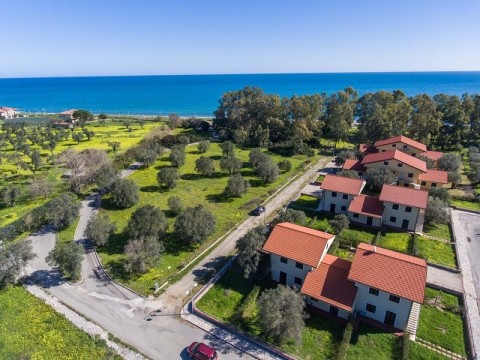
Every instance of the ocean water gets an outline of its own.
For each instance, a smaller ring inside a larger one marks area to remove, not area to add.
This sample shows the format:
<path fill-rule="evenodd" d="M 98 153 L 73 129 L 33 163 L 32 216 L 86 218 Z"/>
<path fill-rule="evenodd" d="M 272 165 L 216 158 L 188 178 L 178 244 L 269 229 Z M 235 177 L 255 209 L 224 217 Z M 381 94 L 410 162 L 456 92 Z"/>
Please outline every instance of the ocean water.
<path fill-rule="evenodd" d="M 480 93 L 480 72 L 417 72 L 413 73 L 330 73 L 308 74 L 271 74 L 144 76 L 92 77 L 42 78 L 0 79 L 0 106 L 15 107 L 27 112 L 59 112 L 70 108 L 85 109 L 95 113 L 149 115 L 163 115 L 174 113 L 185 116 L 211 116 L 218 105 L 218 101 L 224 92 L 240 89 L 247 85 L 261 87 L 265 92 L 287 96 L 320 93 L 331 93 L 351 86 L 362 94 L 366 92 L 401 89 L 409 96 L 421 93 L 433 95 L 439 93 L 458 95 L 465 93 Z"/>

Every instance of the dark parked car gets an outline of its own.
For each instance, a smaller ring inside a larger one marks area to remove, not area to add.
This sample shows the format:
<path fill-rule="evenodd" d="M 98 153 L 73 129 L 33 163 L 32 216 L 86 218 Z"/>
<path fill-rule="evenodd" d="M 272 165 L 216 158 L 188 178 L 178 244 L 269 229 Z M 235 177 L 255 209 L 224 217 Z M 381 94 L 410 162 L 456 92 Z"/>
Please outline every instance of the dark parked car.
<path fill-rule="evenodd" d="M 263 206 L 258 206 L 258 207 L 251 211 L 250 214 L 254 216 L 258 216 L 265 212 L 265 207 Z"/>
<path fill-rule="evenodd" d="M 187 349 L 187 351 L 190 357 L 194 359 L 201 360 L 217 360 L 218 358 L 217 351 L 216 353 L 215 349 L 203 343 L 197 342 L 193 342 Z"/>

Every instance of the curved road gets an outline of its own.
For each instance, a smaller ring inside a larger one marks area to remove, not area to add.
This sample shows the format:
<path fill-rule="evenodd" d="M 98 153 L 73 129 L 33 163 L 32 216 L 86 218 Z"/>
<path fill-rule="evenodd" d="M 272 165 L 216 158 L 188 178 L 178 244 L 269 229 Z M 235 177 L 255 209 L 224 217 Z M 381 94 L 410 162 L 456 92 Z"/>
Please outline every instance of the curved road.
<path fill-rule="evenodd" d="M 217 338 L 226 332 L 222 329 L 213 329 L 210 334 L 182 320 L 179 315 L 181 307 L 189 297 L 188 290 L 197 277 L 210 269 L 213 263 L 220 261 L 234 250 L 236 240 L 252 227 L 263 222 L 263 218 L 249 218 L 228 235 L 216 248 L 179 281 L 167 288 L 166 292 L 156 300 L 145 299 L 112 282 L 98 268 L 98 264 L 95 254 L 87 249 L 82 267 L 83 283 L 74 286 L 64 282 L 56 271 L 51 269 L 44 261 L 45 257 L 55 244 L 55 235 L 50 229 L 30 236 L 37 256 L 29 265 L 27 272 L 49 292 L 63 302 L 127 343 L 131 344 L 152 359 L 188 359 L 185 347 L 193 341 L 203 341 L 215 347 L 220 353 L 222 359 L 251 359 L 255 358 L 270 359 L 277 358 L 245 340 L 241 340 L 252 356 Z M 279 191 L 268 203 L 266 216 L 270 215 L 287 204 L 303 187 L 328 161 L 323 159 Z M 74 241 L 84 241 L 83 232 L 91 216 L 98 210 L 100 195 L 95 193 L 86 198 L 82 203 L 79 223 L 75 233 Z M 122 177 L 129 176 L 140 164 L 136 164 L 121 173 Z"/>

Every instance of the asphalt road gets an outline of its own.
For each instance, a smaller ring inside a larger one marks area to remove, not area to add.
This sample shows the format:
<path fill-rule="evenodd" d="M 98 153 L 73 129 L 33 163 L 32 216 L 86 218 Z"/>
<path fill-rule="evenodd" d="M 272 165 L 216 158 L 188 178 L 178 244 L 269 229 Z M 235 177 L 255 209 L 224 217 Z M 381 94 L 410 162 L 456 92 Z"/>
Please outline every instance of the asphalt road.
<path fill-rule="evenodd" d="M 477 296 L 477 300 L 480 306 L 480 215 L 472 213 L 464 212 L 457 212 L 459 219 L 462 225 L 463 231 L 465 235 L 467 240 L 466 245 L 474 284 Z"/>

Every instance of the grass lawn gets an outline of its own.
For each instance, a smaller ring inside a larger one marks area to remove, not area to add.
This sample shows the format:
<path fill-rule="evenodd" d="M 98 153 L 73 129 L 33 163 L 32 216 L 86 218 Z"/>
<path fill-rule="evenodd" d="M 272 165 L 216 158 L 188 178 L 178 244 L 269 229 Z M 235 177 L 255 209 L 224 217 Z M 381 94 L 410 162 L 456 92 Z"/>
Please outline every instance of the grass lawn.
<path fill-rule="evenodd" d="M 7 359 L 105 359 L 109 350 L 97 343 L 88 335 L 71 324 L 67 319 L 53 311 L 50 307 L 29 293 L 21 287 L 11 287 L 0 292 L 0 359 Z"/>
<path fill-rule="evenodd" d="M 297 172 L 302 170 L 307 157 L 303 156 L 295 156 L 288 158 L 292 165 L 292 170 L 281 174 L 273 184 L 265 185 L 258 179 L 247 163 L 249 150 L 236 149 L 236 156 L 244 162 L 244 167 L 240 173 L 251 182 L 251 189 L 241 198 L 230 199 L 225 197 L 223 192 L 229 178 L 228 174 L 219 171 L 219 160 L 223 154 L 218 144 L 212 144 L 209 151 L 202 155 L 214 159 L 216 171 L 212 177 L 206 177 L 195 173 L 195 160 L 201 156 L 195 147 L 191 146 L 186 148 L 187 153 L 186 162 L 179 170 L 181 177 L 175 188 L 169 191 L 159 187 L 156 176 L 160 168 L 171 165 L 166 153 L 152 168 L 141 169 L 132 174 L 129 178 L 136 182 L 140 189 L 140 200 L 138 204 L 130 209 L 120 210 L 112 209 L 104 202 L 105 210 L 117 225 L 117 232 L 107 247 L 98 249 L 103 263 L 110 275 L 143 294 L 151 293 L 153 284 L 157 282 L 162 284 L 210 244 L 248 216 L 248 212 L 260 204 Z M 130 276 L 124 272 L 122 263 L 124 258 L 123 250 L 127 239 L 121 234 L 134 210 L 140 206 L 152 204 L 165 211 L 168 210 L 167 202 L 168 198 L 175 195 L 179 196 L 185 206 L 194 206 L 198 204 L 203 204 L 216 216 L 217 222 L 214 233 L 200 246 L 191 246 L 180 242 L 173 233 L 174 219 L 170 214 L 168 218 L 169 229 L 164 239 L 165 252 L 158 264 L 147 273 L 139 276 Z M 277 163 L 284 158 L 277 155 L 270 155 Z M 316 161 L 317 157 L 307 160 Z"/>
<path fill-rule="evenodd" d="M 229 270 L 216 285 L 215 284 L 203 298 L 198 301 L 197 305 L 200 309 L 213 316 L 223 321 L 234 325 L 256 336 L 262 337 L 258 323 L 257 312 L 252 310 L 250 318 L 242 319 L 238 313 L 243 301 L 254 287 L 254 284 L 232 270 Z M 325 319 L 317 315 L 311 315 L 306 321 L 306 325 L 302 337 L 303 340 L 301 345 L 289 344 L 282 345 L 282 349 L 287 352 L 303 359 L 330 359 L 334 358 L 343 332 L 343 327 L 334 322 Z"/>
<path fill-rule="evenodd" d="M 397 232 L 393 230 L 388 230 L 388 232 L 382 233 L 377 245 L 384 248 L 403 253 L 408 254 L 410 249 L 411 239 L 412 235 L 408 233 L 404 232 Z"/>
<path fill-rule="evenodd" d="M 398 356 L 401 352 L 400 338 L 391 333 L 387 333 L 381 330 L 363 323 L 362 322 L 358 331 L 353 333 L 351 342 L 348 348 L 346 358 L 350 360 L 368 360 L 373 359 L 377 360 L 384 359 L 391 359 L 400 358 Z"/>
<path fill-rule="evenodd" d="M 75 232 L 76 229 L 80 218 L 78 216 L 68 227 L 64 229 L 57 232 L 58 236 L 58 242 L 69 242 L 73 241 Z"/>
<path fill-rule="evenodd" d="M 316 209 L 318 206 L 320 199 L 316 197 L 308 195 L 302 194 L 299 198 L 290 204 L 291 208 L 296 206 L 309 208 Z"/>
<path fill-rule="evenodd" d="M 417 246 L 418 256 L 425 258 L 425 260 L 435 263 L 454 268 L 457 266 L 456 261 L 455 252 L 453 248 L 453 245 L 434 240 L 429 239 L 419 236 L 417 239 Z"/>
<path fill-rule="evenodd" d="M 454 300 L 453 296 L 433 289 L 429 289 L 426 295 L 424 304 L 421 309 L 417 337 L 418 337 L 466 357 L 465 337 L 462 318 L 460 313 L 450 310 L 452 305 L 459 302 Z M 438 299 L 436 303 L 434 299 L 436 296 Z"/>
<path fill-rule="evenodd" d="M 355 253 L 349 250 L 345 249 L 343 249 L 339 247 L 335 252 L 333 255 L 346 260 L 353 261 L 354 255 Z"/>
<path fill-rule="evenodd" d="M 11 164 L 8 160 L 4 159 L 0 167 L 0 188 L 4 186 L 13 185 L 20 187 L 22 195 L 20 199 L 14 207 L 4 208 L 0 209 L 0 227 L 3 227 L 29 213 L 32 209 L 45 203 L 49 199 L 39 199 L 32 202 L 28 196 L 28 186 L 35 176 L 43 176 L 47 177 L 54 187 L 54 195 L 66 190 L 66 183 L 61 179 L 61 175 L 65 172 L 65 168 L 54 168 L 49 160 L 50 152 L 39 148 L 35 145 L 31 145 L 32 150 L 36 148 L 40 150 L 45 164 L 35 175 L 29 170 L 17 169 L 15 165 Z M 140 142 L 144 135 L 153 129 L 162 125 L 162 123 L 156 122 L 147 122 L 142 130 L 138 124 L 133 123 L 131 133 L 119 122 L 107 121 L 104 127 L 97 122 L 88 123 L 87 128 L 95 133 L 95 136 L 89 141 L 84 140 L 78 144 L 70 138 L 65 141 L 59 142 L 54 152 L 57 154 L 69 148 L 80 151 L 88 148 L 103 149 L 109 151 L 109 154 L 113 154 L 108 146 L 107 141 L 117 141 L 121 143 L 119 152 L 124 151 L 130 147 Z M 4 157 L 13 152 L 13 148 L 10 144 L 3 151 Z M 30 164 L 30 159 L 24 155 L 23 160 Z M 74 131 L 81 131 L 78 128 Z"/>
<path fill-rule="evenodd" d="M 451 205 L 461 209 L 465 209 L 469 210 L 480 211 L 480 204 L 479 202 L 463 200 L 456 199 L 452 199 L 451 201 Z"/>
<path fill-rule="evenodd" d="M 370 243 L 375 236 L 377 232 L 376 230 L 364 228 L 351 223 L 349 228 L 342 231 L 342 232 L 339 236 L 340 242 L 345 246 L 351 246 L 355 247 L 361 242 Z M 328 230 L 331 231 L 331 227 L 328 222 L 329 220 L 333 219 L 334 215 L 324 212 L 318 212 L 310 211 L 306 212 L 307 218 L 307 226 L 319 230 L 324 231 Z"/>
<path fill-rule="evenodd" d="M 447 357 L 433 351 L 423 346 L 422 346 L 415 342 L 410 342 L 410 348 L 409 359 L 414 360 L 448 360 L 451 359 Z"/>
<path fill-rule="evenodd" d="M 424 233 L 428 235 L 436 237 L 450 241 L 452 241 L 452 237 L 450 229 L 450 226 L 447 224 L 432 224 L 428 225 L 425 225 L 423 228 Z"/>

